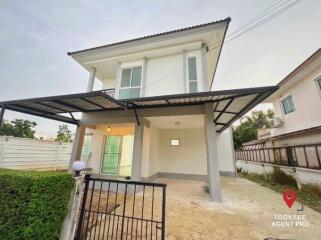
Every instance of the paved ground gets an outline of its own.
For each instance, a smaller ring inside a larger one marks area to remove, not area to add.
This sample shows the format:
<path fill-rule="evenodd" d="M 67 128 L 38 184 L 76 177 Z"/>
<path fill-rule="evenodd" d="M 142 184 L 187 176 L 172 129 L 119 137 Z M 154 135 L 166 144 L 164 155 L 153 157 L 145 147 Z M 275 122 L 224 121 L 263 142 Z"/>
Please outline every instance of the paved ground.
<path fill-rule="evenodd" d="M 290 210 L 285 204 L 281 195 L 276 193 L 271 190 L 249 181 L 245 179 L 222 178 L 223 198 L 223 204 L 209 202 L 209 195 L 203 190 L 204 183 L 193 181 L 163 179 L 157 180 L 168 184 L 167 195 L 166 239 L 170 240 L 200 239 L 238 240 L 263 239 L 271 237 L 282 239 L 295 239 L 314 240 L 321 239 L 321 215 L 305 206 L 303 212 L 296 211 L 302 206 L 296 202 Z M 299 215 L 305 215 L 305 219 L 310 225 L 306 227 L 271 227 L 274 220 L 274 215 Z"/>

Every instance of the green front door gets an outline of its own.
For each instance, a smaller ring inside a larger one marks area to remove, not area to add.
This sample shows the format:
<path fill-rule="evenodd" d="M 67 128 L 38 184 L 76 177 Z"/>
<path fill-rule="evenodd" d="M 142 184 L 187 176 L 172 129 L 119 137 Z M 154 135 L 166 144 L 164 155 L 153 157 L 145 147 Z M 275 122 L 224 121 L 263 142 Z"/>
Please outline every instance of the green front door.
<path fill-rule="evenodd" d="M 107 136 L 105 142 L 104 150 L 103 155 L 102 169 L 101 171 L 102 173 L 111 174 L 118 174 L 121 151 L 121 136 Z"/>

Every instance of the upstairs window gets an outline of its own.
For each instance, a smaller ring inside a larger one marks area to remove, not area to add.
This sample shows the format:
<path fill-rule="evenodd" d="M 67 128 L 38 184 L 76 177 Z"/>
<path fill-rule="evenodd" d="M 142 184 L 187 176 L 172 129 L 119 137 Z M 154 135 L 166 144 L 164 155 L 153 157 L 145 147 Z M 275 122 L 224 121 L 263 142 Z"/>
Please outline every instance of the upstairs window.
<path fill-rule="evenodd" d="M 295 111 L 295 109 L 293 101 L 292 96 L 290 96 L 286 97 L 283 101 L 282 99 L 283 110 L 284 108 L 284 113 L 287 114 Z"/>
<path fill-rule="evenodd" d="M 119 94 L 118 98 L 120 99 L 135 98 L 140 97 L 141 87 L 141 83 L 142 67 L 140 66 L 138 67 L 134 67 L 130 68 L 122 69 L 121 82 L 119 90 Z"/>
<path fill-rule="evenodd" d="M 189 83 L 188 81 L 189 87 L 189 91 L 190 93 L 194 93 L 198 91 L 197 82 L 197 76 L 196 61 L 196 57 L 189 57 L 188 60 L 188 71 Z"/>

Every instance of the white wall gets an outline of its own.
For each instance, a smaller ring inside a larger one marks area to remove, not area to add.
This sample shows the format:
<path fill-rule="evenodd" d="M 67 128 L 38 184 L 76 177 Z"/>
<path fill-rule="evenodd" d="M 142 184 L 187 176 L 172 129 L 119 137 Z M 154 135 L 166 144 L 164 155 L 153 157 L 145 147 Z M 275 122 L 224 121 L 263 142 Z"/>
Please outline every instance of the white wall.
<path fill-rule="evenodd" d="M 151 59 L 147 59 L 146 70 L 145 92 L 145 96 L 153 96 L 171 94 L 175 94 L 184 93 L 185 89 L 185 85 L 183 77 L 183 57 L 182 53 L 177 55 L 172 55 L 164 57 Z"/>
<path fill-rule="evenodd" d="M 146 74 L 145 79 L 142 79 L 143 85 L 143 96 L 153 96 L 184 93 L 188 92 L 188 57 L 196 57 L 196 62 L 198 86 L 198 91 L 204 91 L 208 88 L 204 85 L 203 74 L 201 50 L 186 51 L 186 59 L 184 56 L 183 51 L 181 54 L 169 55 L 147 59 L 145 68 Z M 129 61 L 125 60 L 120 64 L 116 78 L 108 78 L 103 80 L 103 88 L 116 88 L 116 92 L 118 92 L 119 83 L 121 75 L 120 73 L 120 69 L 134 66 L 143 65 L 144 60 L 140 59 L 141 60 Z M 184 70 L 184 60 L 186 68 Z"/>
<path fill-rule="evenodd" d="M 159 171 L 162 172 L 171 173 L 194 174 L 198 174 L 207 175 L 207 164 L 204 131 L 203 129 L 183 129 L 181 130 L 160 130 L 159 141 L 159 166 L 160 164 Z M 170 146 L 170 139 L 180 139 L 180 146 Z"/>
<path fill-rule="evenodd" d="M 151 123 L 150 130 L 150 148 L 149 167 L 149 176 L 151 176 L 159 172 L 160 151 L 159 140 L 159 129 L 157 128 L 152 124 Z"/>
<path fill-rule="evenodd" d="M 150 154 L 150 128 L 147 128 L 145 125 L 144 127 L 143 142 L 142 157 L 141 172 L 141 176 L 143 177 L 147 177 L 149 176 Z"/>
<path fill-rule="evenodd" d="M 104 142 L 105 134 L 103 130 L 104 129 L 97 128 L 99 129 L 87 129 L 86 132 L 88 132 L 93 133 L 92 137 L 91 156 L 87 164 L 87 167 L 92 168 L 92 172 L 95 173 L 100 173 L 100 169 L 101 165 L 102 154 Z"/>
<path fill-rule="evenodd" d="M 296 171 L 295 172 L 293 171 L 294 167 L 278 166 L 277 167 L 281 170 L 288 174 L 293 176 L 297 181 L 300 184 L 313 184 L 317 185 L 321 187 L 321 171 L 317 170 L 300 168 L 296 167 Z M 272 173 L 274 169 L 274 166 L 270 164 L 264 164 L 264 166 L 260 163 L 246 162 L 242 160 L 237 160 L 236 165 L 239 170 L 240 168 L 242 172 L 249 173 L 253 173 L 263 175 Z"/>
<path fill-rule="evenodd" d="M 219 163 L 221 173 L 222 172 L 228 172 L 230 173 L 235 171 L 234 149 L 232 136 L 232 132 L 231 128 L 228 128 L 220 134 L 217 135 L 218 149 Z"/>
<path fill-rule="evenodd" d="M 72 143 L 62 143 L 51 141 L 36 140 L 32 139 L 24 138 L 6 137 L 0 136 L 0 168 L 19 169 L 51 170 L 58 170 L 67 169 L 70 159 L 72 147 Z"/>
<path fill-rule="evenodd" d="M 291 132 L 321 125 L 321 93 L 315 81 L 316 77 L 321 76 L 321 66 L 307 75 L 291 87 L 283 91 L 274 99 L 273 104 L 276 116 L 281 117 L 284 121 L 284 127 L 278 128 L 276 133 L 277 135 Z M 295 108 L 294 112 L 288 114 L 284 114 L 283 107 L 280 101 L 289 95 L 292 96 Z"/>
<path fill-rule="evenodd" d="M 103 90 L 104 89 L 116 88 L 116 78 L 105 78 L 102 82 L 103 86 Z"/>

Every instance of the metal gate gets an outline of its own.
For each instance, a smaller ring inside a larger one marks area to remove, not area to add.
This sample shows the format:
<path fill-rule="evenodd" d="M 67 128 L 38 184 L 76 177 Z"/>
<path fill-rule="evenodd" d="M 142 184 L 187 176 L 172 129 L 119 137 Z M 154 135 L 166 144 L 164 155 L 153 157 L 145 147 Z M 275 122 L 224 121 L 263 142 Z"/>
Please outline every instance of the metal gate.
<path fill-rule="evenodd" d="M 79 240 L 82 239 L 96 240 L 109 239 L 122 239 L 126 240 L 139 239 L 150 239 L 161 240 L 165 239 L 165 214 L 166 192 L 166 184 L 108 179 L 94 178 L 89 175 L 85 175 L 85 186 L 75 239 Z"/>

